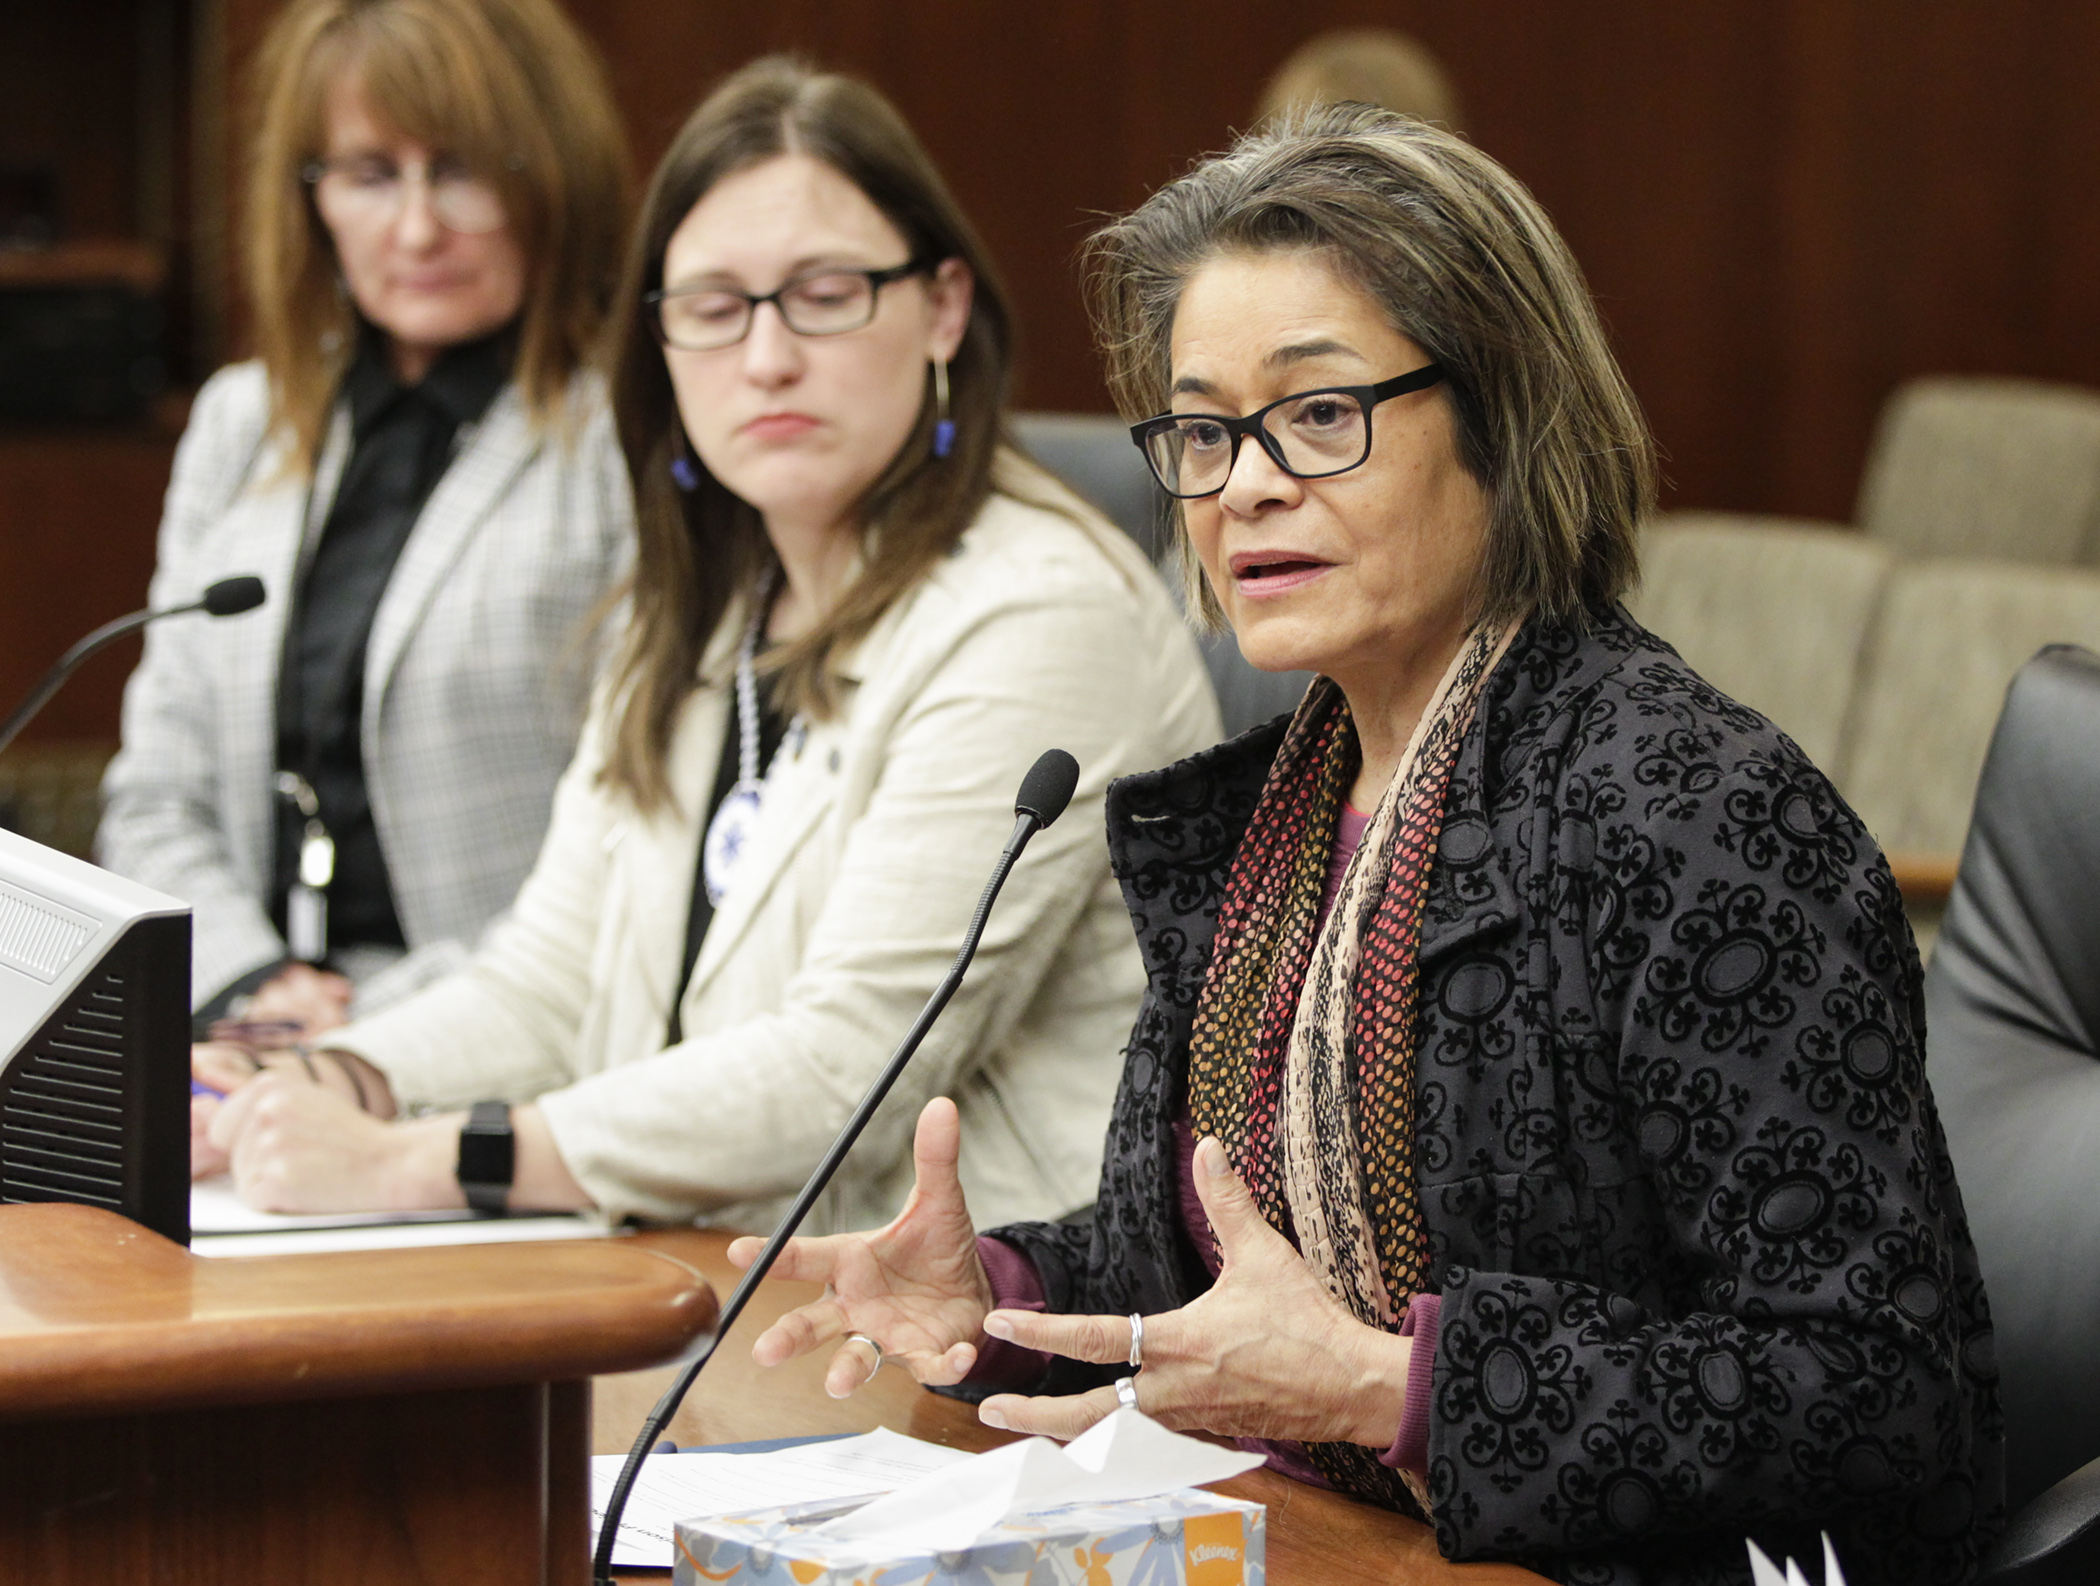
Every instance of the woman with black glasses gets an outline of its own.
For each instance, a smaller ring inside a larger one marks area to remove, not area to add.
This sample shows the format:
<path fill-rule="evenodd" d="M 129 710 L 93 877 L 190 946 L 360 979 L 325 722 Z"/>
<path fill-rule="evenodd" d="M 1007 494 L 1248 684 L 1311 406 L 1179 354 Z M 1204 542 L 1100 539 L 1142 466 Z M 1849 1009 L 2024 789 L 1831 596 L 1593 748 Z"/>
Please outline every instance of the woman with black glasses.
<path fill-rule="evenodd" d="M 1516 1560 L 1566 1582 L 1747 1582 L 1744 1536 L 1804 1557 L 1827 1525 L 1850 1581 L 1966 1582 L 2001 1517 L 2001 1438 L 1987 1305 L 1925 1074 L 1919 967 L 1894 885 L 1873 840 L 1789 739 L 1703 682 L 1617 603 L 1635 573 L 1635 527 L 1652 502 L 1652 445 L 1572 259 L 1529 193 L 1470 144 L 1357 105 L 1311 113 L 1201 166 L 1094 239 L 1097 304 L 1117 397 L 1179 514 L 1195 606 L 1228 623 L 1255 665 L 1321 674 L 1294 716 L 1109 791 L 1109 838 L 1150 970 L 1090 1219 L 994 1229 L 950 1166 L 971 1149 L 970 1124 L 938 1101 L 920 1119 L 912 1210 L 877 1232 L 797 1241 L 777 1270 L 830 1287 L 756 1341 L 761 1363 L 824 1348 L 833 1392 L 849 1392 L 884 1351 L 929 1384 L 969 1383 L 989 1424 L 1068 1438 L 1119 1407 L 1259 1443 L 1283 1471 L 1431 1521 L 1447 1558 Z"/>
<path fill-rule="evenodd" d="M 466 971 L 367 1022 L 231 1097 L 212 1128 L 243 1192 L 268 1207 L 589 1206 L 604 1214 L 770 1227 L 949 964 L 1011 821 L 1013 790 L 1044 748 L 1067 748 L 1083 768 L 1073 811 L 1034 843 L 1009 883 L 971 974 L 817 1215 L 846 1228 L 893 1215 L 911 1184 L 910 1119 L 928 1095 L 951 1095 L 971 1121 L 973 1149 L 957 1166 L 973 1197 L 1005 1216 L 1060 1216 L 1090 1197 L 1122 1043 L 1145 983 L 1099 835 L 1107 782 L 1214 742 L 1217 714 L 1192 641 L 1151 568 L 1130 541 L 1004 445 L 1010 319 L 987 255 L 895 110 L 860 83 L 771 60 L 740 71 L 699 107 L 656 173 L 623 288 L 613 398 L 641 527 L 626 639 L 562 786 L 547 844 L 513 911 Z"/>

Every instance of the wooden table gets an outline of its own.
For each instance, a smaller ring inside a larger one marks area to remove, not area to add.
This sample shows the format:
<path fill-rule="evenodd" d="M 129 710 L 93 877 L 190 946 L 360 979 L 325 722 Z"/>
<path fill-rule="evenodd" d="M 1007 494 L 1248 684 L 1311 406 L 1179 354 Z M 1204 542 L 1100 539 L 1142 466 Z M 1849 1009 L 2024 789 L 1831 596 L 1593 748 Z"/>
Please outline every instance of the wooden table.
<path fill-rule="evenodd" d="M 590 1378 L 674 1357 L 716 1317 L 713 1293 L 673 1249 L 608 1240 L 206 1261 L 110 1213 L 75 1206 L 0 1206 L 0 1581 L 56 1586 L 335 1586 L 443 1581 L 448 1586 L 582 1586 L 586 1580 Z"/>
<path fill-rule="evenodd" d="M 979 1451 L 1013 1440 L 1013 1435 L 984 1427 L 973 1407 L 921 1390 L 902 1369 L 889 1369 L 847 1401 L 830 1400 L 821 1387 L 824 1359 L 815 1356 L 763 1373 L 750 1362 L 750 1343 L 774 1317 L 816 1295 L 812 1286 L 769 1281 L 757 1293 L 672 1423 L 670 1435 L 681 1447 L 825 1433 L 856 1433 L 882 1426 L 946 1446 Z M 1543 1586 L 1541 1576 L 1507 1565 L 1453 1565 L 1440 1558 L 1428 1527 L 1263 1469 L 1221 1484 L 1218 1490 L 1267 1505 L 1268 1578 L 1279 1586 L 1313 1583 L 1466 1583 L 1470 1586 Z M 600 1378 L 595 1385 L 593 1443 L 597 1453 L 625 1453 L 674 1371 L 658 1369 Z M 725 1260 L 726 1235 L 705 1232 L 651 1233 L 630 1241 L 678 1258 L 704 1274 L 726 1298 L 740 1274 Z M 620 1580 L 662 1586 L 669 1571 L 630 1570 Z"/>

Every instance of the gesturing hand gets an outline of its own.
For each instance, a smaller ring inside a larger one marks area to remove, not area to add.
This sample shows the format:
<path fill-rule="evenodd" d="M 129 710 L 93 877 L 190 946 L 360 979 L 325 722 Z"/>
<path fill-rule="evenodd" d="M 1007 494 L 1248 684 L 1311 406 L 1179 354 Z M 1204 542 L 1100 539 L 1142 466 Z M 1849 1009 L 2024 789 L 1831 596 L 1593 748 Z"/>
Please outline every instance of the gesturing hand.
<path fill-rule="evenodd" d="M 774 1366 L 857 1332 L 879 1343 L 887 1358 L 905 1366 L 922 1383 L 945 1385 L 960 1381 L 974 1365 L 982 1321 L 993 1300 L 957 1172 L 961 1128 L 953 1101 L 935 1097 L 921 1112 L 914 1139 L 915 1186 L 904 1208 L 888 1226 L 871 1232 L 791 1240 L 772 1270 L 779 1277 L 827 1284 L 826 1297 L 782 1316 L 754 1342 L 753 1357 L 760 1366 Z M 870 1355 L 858 1345 L 837 1349 L 825 1375 L 826 1391 L 843 1398 L 872 1376 Z M 747 1269 L 763 1247 L 763 1240 L 747 1237 L 731 1243 L 729 1259 Z"/>
<path fill-rule="evenodd" d="M 1404 1407 L 1411 1341 L 1358 1322 L 1329 1292 L 1299 1254 L 1267 1223 L 1215 1139 L 1205 1138 L 1196 1149 L 1194 1180 L 1219 1242 L 1223 1269 L 1211 1290 L 1181 1309 L 1144 1319 L 1143 1369 L 1135 1380 L 1141 1410 L 1166 1426 L 1229 1435 L 1305 1441 L 1348 1441 L 1384 1448 L 1396 1437 Z M 986 1333 L 1032 1348 L 1102 1364 L 1127 1362 L 1132 1336 L 1128 1317 L 995 1312 L 984 1321 Z M 979 1414 L 988 1425 L 1070 1439 L 1118 1407 L 1113 1387 L 1067 1397 L 994 1396 L 984 1401 Z"/>

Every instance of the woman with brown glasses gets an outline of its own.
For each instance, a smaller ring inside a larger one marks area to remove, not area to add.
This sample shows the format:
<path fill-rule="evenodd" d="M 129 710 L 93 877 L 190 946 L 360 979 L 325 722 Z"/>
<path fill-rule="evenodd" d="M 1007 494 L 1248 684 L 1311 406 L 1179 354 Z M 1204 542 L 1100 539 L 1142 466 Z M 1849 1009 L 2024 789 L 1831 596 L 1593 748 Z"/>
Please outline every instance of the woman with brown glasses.
<path fill-rule="evenodd" d="M 277 18 L 259 60 L 257 133 L 247 209 L 248 277 L 258 357 L 223 370 L 204 386 L 174 466 L 153 589 L 155 605 L 175 604 L 229 573 L 261 573 L 270 597 L 261 611 L 210 625 L 155 628 L 125 697 L 122 751 L 107 776 L 102 862 L 193 905 L 193 995 L 203 1023 L 224 1012 L 316 1032 L 394 1001 L 458 964 L 521 883 L 545 829 L 556 779 L 573 749 L 588 685 L 585 619 L 630 563 L 633 515 L 601 381 L 583 367 L 609 302 L 621 244 L 627 182 L 622 138 L 595 57 L 551 0 L 296 0 Z"/>

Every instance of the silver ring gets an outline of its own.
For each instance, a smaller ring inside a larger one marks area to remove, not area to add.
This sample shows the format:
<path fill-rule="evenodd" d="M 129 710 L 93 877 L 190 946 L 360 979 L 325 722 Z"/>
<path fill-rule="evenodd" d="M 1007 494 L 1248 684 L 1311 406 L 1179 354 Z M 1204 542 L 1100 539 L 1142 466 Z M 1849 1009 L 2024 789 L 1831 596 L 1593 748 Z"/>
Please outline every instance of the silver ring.
<path fill-rule="evenodd" d="M 1143 1368 L 1143 1347 L 1144 1319 L 1140 1313 L 1131 1313 L 1129 1317 L 1131 1335 L 1128 1359 L 1128 1364 L 1133 1374 Z"/>
<path fill-rule="evenodd" d="M 1123 1376 L 1115 1380 L 1114 1387 L 1120 1407 L 1134 1411 L 1138 1409 L 1137 1395 L 1133 1378 L 1129 1376 Z"/>
<path fill-rule="evenodd" d="M 874 1353 L 874 1363 L 869 1374 L 870 1379 L 882 1369 L 886 1356 L 883 1346 L 871 1337 L 863 1333 L 855 1332 L 848 1335 L 846 1342 L 866 1344 Z"/>

